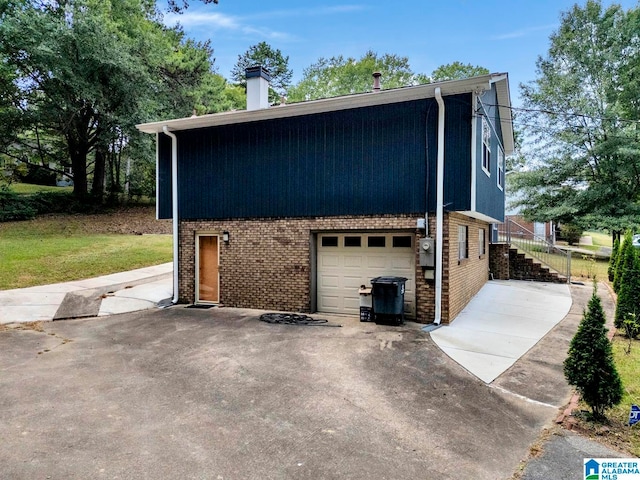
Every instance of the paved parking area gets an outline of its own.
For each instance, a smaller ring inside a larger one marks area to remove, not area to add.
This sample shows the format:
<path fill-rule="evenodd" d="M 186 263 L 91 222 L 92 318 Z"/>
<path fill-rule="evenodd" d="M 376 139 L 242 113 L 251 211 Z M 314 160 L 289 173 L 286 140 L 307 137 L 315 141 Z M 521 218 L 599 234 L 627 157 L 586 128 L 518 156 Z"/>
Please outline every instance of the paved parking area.
<path fill-rule="evenodd" d="M 178 307 L 98 318 L 43 323 L 44 331 L 14 330 L 0 332 L 0 477 L 15 479 L 48 478 L 55 479 L 122 478 L 241 479 L 505 479 L 510 477 L 539 433 L 566 398 L 566 390 L 556 392 L 543 403 L 528 399 L 526 385 L 509 383 L 507 371 L 499 388 L 485 384 L 445 355 L 416 323 L 398 327 L 361 323 L 352 318 L 332 317 L 330 322 L 343 324 L 342 328 L 271 325 L 258 321 L 259 311 L 231 309 L 194 309 Z M 509 385 L 519 387 L 518 396 L 509 391 Z"/>

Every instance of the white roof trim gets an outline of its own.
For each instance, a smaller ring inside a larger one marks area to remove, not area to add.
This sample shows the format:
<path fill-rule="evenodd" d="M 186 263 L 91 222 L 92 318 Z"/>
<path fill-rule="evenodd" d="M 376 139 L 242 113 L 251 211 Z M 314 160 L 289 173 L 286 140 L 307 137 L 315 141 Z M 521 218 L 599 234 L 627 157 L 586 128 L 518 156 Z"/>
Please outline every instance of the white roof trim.
<path fill-rule="evenodd" d="M 280 118 L 285 118 L 380 105 L 397 103 L 435 97 L 435 88 L 440 87 L 443 96 L 453 95 L 489 89 L 496 83 L 506 154 L 510 154 L 513 149 L 513 133 L 512 129 L 509 91 L 507 74 L 490 74 L 471 78 L 381 91 L 304 102 L 272 107 L 264 110 L 227 112 L 135 125 L 143 133 L 159 133 L 166 125 L 171 131 L 187 130 L 217 126 L 245 123 Z"/>

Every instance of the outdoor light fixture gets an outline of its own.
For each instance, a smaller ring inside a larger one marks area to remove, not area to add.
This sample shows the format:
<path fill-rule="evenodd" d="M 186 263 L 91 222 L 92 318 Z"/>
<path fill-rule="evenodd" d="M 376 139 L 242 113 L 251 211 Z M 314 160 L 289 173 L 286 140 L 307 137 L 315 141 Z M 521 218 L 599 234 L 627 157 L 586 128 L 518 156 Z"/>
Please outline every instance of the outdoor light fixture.
<path fill-rule="evenodd" d="M 227 244 L 229 243 L 230 236 L 228 231 L 223 231 L 222 238 L 224 243 Z"/>

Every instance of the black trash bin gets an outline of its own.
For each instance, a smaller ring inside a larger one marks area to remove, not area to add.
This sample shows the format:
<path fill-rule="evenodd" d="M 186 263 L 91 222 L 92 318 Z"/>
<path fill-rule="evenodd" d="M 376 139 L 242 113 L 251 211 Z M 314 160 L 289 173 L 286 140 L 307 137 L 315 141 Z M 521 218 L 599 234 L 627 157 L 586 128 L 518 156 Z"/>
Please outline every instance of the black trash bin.
<path fill-rule="evenodd" d="M 372 287 L 372 298 L 374 318 L 376 322 L 385 323 L 391 322 L 399 325 L 404 323 L 404 302 L 405 284 L 408 279 L 404 277 L 384 276 L 371 279 Z"/>

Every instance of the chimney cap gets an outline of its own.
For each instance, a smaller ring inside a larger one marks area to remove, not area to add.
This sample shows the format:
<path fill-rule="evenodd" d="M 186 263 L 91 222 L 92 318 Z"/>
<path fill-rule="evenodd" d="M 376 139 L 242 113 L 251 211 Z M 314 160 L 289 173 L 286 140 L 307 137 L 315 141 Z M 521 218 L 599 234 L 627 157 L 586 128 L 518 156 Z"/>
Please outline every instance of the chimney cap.
<path fill-rule="evenodd" d="M 269 71 L 265 67 L 258 65 L 246 68 L 245 73 L 246 79 L 255 78 L 262 78 L 270 82 L 271 78 Z"/>

